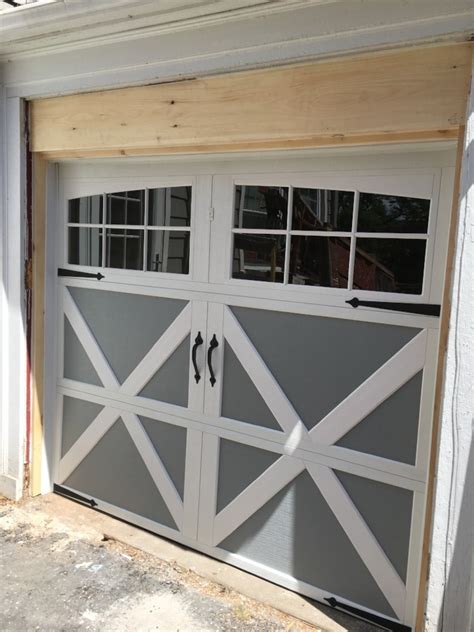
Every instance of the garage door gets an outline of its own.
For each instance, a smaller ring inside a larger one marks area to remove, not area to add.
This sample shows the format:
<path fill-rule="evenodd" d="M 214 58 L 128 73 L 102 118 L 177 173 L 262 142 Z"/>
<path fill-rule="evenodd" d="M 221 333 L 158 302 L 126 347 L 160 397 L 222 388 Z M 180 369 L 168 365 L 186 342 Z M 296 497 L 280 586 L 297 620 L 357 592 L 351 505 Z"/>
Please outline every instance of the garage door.
<path fill-rule="evenodd" d="M 59 319 L 57 489 L 112 514 L 200 550 L 314 598 L 399 629 L 413 625 L 420 563 L 432 406 L 445 226 L 437 217 L 441 175 L 438 169 L 326 172 L 319 170 L 231 174 L 227 174 L 98 178 L 64 181 L 61 190 L 57 294 Z"/>

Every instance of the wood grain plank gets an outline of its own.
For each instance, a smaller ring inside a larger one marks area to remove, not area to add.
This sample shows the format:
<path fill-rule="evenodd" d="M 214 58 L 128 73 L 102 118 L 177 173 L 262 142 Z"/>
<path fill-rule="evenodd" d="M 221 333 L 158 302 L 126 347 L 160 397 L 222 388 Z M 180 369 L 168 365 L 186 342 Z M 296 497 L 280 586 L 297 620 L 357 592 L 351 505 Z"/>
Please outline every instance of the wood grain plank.
<path fill-rule="evenodd" d="M 440 138 L 450 134 L 463 123 L 471 62 L 471 44 L 463 43 L 382 53 L 294 66 L 221 75 L 192 80 L 51 98 L 32 101 L 32 150 L 46 154 L 85 155 L 89 152 L 98 152 L 102 155 L 131 155 L 130 152 L 143 151 L 148 154 L 177 151 L 207 151 L 217 148 L 278 148 L 354 142 L 359 137 L 380 139 L 401 134 Z"/>

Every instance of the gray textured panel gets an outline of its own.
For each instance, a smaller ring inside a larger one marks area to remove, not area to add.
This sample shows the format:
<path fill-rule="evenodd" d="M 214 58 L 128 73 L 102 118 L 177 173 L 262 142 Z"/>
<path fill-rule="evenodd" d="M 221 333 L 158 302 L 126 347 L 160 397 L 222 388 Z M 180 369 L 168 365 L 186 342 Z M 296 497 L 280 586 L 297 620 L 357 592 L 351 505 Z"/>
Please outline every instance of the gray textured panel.
<path fill-rule="evenodd" d="M 339 441 L 337 445 L 355 450 L 414 465 L 416 460 L 416 453 L 422 378 L 422 372 L 419 372 L 350 431 Z"/>
<path fill-rule="evenodd" d="M 102 383 L 97 374 L 85 351 L 66 317 L 64 317 L 64 377 L 70 379 L 95 385 L 102 386 Z"/>
<path fill-rule="evenodd" d="M 269 409 L 228 343 L 225 341 L 224 354 L 223 381 L 222 404 L 221 414 L 226 417 L 281 431 L 282 429 Z"/>
<path fill-rule="evenodd" d="M 217 505 L 217 512 L 219 512 L 281 456 L 281 455 L 241 443 L 220 439 Z"/>
<path fill-rule="evenodd" d="M 88 427 L 102 410 L 103 406 L 87 401 L 67 396 L 63 396 L 63 403 L 62 433 L 61 442 L 61 456 L 63 456 Z"/>
<path fill-rule="evenodd" d="M 335 473 L 376 538 L 404 582 L 406 579 L 412 510 L 413 492 L 408 490 L 343 472 L 335 470 Z"/>
<path fill-rule="evenodd" d="M 122 383 L 171 324 L 186 305 L 186 301 L 126 293 L 112 292 L 96 289 L 70 287 L 69 291 L 120 382 Z"/>
<path fill-rule="evenodd" d="M 182 499 L 184 498 L 185 465 L 187 432 L 186 428 L 177 426 L 156 420 L 144 417 L 139 417 L 155 449 L 162 461 L 170 477 Z"/>
<path fill-rule="evenodd" d="M 308 428 L 311 428 L 420 331 L 418 329 L 396 326 L 262 310 L 232 307 L 232 310 L 259 353 Z"/>
<path fill-rule="evenodd" d="M 223 549 L 234 552 L 322 589 L 328 592 L 328 596 L 334 594 L 390 616 L 396 616 L 308 473 L 304 471 L 219 545 Z"/>
<path fill-rule="evenodd" d="M 176 525 L 152 479 L 145 465 L 121 419 L 111 427 L 98 443 L 66 480 L 62 484 L 85 494 L 90 497 L 100 499 L 111 504 L 175 529 Z"/>
<path fill-rule="evenodd" d="M 151 379 L 140 393 L 140 396 L 184 407 L 188 407 L 189 359 L 189 335 L 159 370 Z"/>

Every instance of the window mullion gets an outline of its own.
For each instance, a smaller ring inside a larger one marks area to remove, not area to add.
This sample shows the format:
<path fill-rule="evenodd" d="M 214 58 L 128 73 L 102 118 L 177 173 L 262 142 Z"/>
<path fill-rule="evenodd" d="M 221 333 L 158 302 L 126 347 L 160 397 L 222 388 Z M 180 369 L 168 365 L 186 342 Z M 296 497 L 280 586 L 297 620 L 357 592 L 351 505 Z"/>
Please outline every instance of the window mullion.
<path fill-rule="evenodd" d="M 348 279 L 348 290 L 353 290 L 353 283 L 355 264 L 356 242 L 356 236 L 358 220 L 359 204 L 360 195 L 359 191 L 355 191 L 354 197 L 353 212 L 351 233 L 350 250 L 349 260 Z"/>
<path fill-rule="evenodd" d="M 149 203 L 150 189 L 146 188 L 144 192 L 144 233 L 143 256 L 143 271 L 147 271 L 148 240 L 148 227 L 149 207 Z"/>
<path fill-rule="evenodd" d="M 106 218 L 107 210 L 107 193 L 102 193 L 103 200 L 102 207 L 103 205 L 102 214 L 102 259 L 101 263 L 103 268 L 105 268 L 106 262 L 106 227 L 105 229 L 106 224 L 107 216 Z"/>
<path fill-rule="evenodd" d="M 286 233 L 285 256 L 284 267 L 284 273 L 283 284 L 287 286 L 289 279 L 290 256 L 291 248 L 291 231 L 293 208 L 293 187 L 289 185 L 288 197 L 287 222 Z"/>

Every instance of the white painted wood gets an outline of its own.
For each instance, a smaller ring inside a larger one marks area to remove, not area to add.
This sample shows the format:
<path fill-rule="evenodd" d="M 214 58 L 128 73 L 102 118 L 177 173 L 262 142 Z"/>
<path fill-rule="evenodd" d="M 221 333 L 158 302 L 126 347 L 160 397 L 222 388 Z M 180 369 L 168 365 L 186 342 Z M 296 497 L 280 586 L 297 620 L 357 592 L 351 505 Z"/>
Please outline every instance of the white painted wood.
<path fill-rule="evenodd" d="M 26 440 L 26 393 L 29 386 L 27 379 L 26 317 L 24 286 L 26 185 L 26 162 L 24 128 L 24 104 L 20 98 L 5 98 L 5 91 L 0 86 L 0 166 L 3 185 L 1 203 L 2 232 L 0 236 L 2 260 L 1 314 L 0 319 L 2 352 L 1 357 L 1 377 L 2 381 L 0 467 L 0 492 L 16 500 L 21 497 L 23 490 L 24 464 L 27 451 Z"/>
<path fill-rule="evenodd" d="M 159 491 L 178 528 L 181 529 L 183 522 L 183 503 L 176 488 L 169 475 L 159 455 L 139 419 L 138 416 L 127 412 L 122 412 L 121 416 L 126 427 L 157 488 Z"/>
<path fill-rule="evenodd" d="M 202 440 L 201 475 L 198 532 L 198 541 L 209 546 L 213 547 L 213 539 L 214 519 L 217 503 L 217 494 L 219 459 L 219 438 L 215 435 L 203 433 Z"/>
<path fill-rule="evenodd" d="M 65 287 L 63 300 L 64 312 L 89 358 L 100 379 L 106 388 L 113 390 L 119 388 L 119 383 L 111 367 L 93 335 L 90 329 L 68 291 Z"/>
<path fill-rule="evenodd" d="M 202 455 L 202 432 L 188 427 L 186 438 L 185 477 L 184 488 L 183 511 L 183 520 L 181 530 L 183 534 L 193 540 L 197 539 L 200 498 L 201 457 Z"/>
<path fill-rule="evenodd" d="M 305 466 L 350 540 L 384 595 L 399 618 L 403 621 L 405 614 L 405 605 L 406 589 L 401 579 L 345 490 L 331 469 L 324 466 L 307 463 Z"/>
<path fill-rule="evenodd" d="M 282 456 L 268 468 L 220 512 L 215 518 L 213 543 L 215 547 L 251 516 L 300 473 L 305 469 L 305 465 L 300 459 Z"/>
<path fill-rule="evenodd" d="M 427 331 L 423 331 L 418 334 L 365 381 L 314 427 L 310 431 L 310 435 L 313 440 L 328 445 L 334 444 L 386 399 L 424 367 Z"/>
<path fill-rule="evenodd" d="M 204 411 L 206 415 L 216 418 L 220 416 L 221 410 L 223 379 L 224 340 L 223 329 L 224 312 L 225 308 L 223 304 L 218 304 L 214 302 L 208 304 L 208 321 L 206 346 L 205 353 L 206 371 L 204 377 Z M 208 366 L 208 354 L 211 340 L 215 334 L 218 345 L 212 352 L 212 365 L 216 381 L 213 386 L 210 381 L 210 374 Z"/>
<path fill-rule="evenodd" d="M 4 79 L 9 95 L 26 97 L 154 82 L 254 67 L 259 67 L 375 49 L 469 36 L 473 10 L 468 0 L 432 0 L 428 2 L 393 0 L 388 8 L 377 0 L 367 0 L 354 10 L 350 0 L 334 2 L 270 2 L 249 11 L 243 9 L 240 1 L 186 3 L 186 8 L 178 4 L 163 11 L 152 2 L 128 5 L 125 15 L 122 1 L 112 8 L 96 1 L 92 4 L 54 3 L 32 31 L 31 21 L 15 22 L 0 51 L 8 55 L 9 63 L 5 65 Z M 245 7 L 253 4 L 245 0 Z"/>
<path fill-rule="evenodd" d="M 190 374 L 188 382 L 188 409 L 202 412 L 204 408 L 204 396 L 205 388 L 203 388 L 206 378 L 206 352 L 208 345 L 207 328 L 207 318 L 208 304 L 204 301 L 193 300 L 191 304 L 192 305 L 191 328 L 191 334 L 189 354 L 189 360 Z M 196 349 L 196 362 L 200 378 L 196 383 L 194 368 L 192 362 L 192 350 L 197 337 L 200 333 L 203 343 Z"/>
<path fill-rule="evenodd" d="M 191 329 L 191 307 L 188 303 L 181 312 L 162 335 L 151 348 L 137 366 L 127 378 L 120 387 L 120 390 L 126 394 L 134 395 L 139 393 L 154 375 L 164 364 L 183 341 L 189 334 Z"/>
<path fill-rule="evenodd" d="M 407 566 L 406 596 L 405 615 L 405 621 L 415 621 L 417 613 L 419 582 L 423 552 L 423 539 L 427 497 L 426 490 L 421 491 L 415 490 L 413 496 L 412 517 L 410 533 L 411 533 L 408 555 Z"/>

